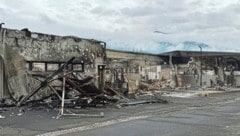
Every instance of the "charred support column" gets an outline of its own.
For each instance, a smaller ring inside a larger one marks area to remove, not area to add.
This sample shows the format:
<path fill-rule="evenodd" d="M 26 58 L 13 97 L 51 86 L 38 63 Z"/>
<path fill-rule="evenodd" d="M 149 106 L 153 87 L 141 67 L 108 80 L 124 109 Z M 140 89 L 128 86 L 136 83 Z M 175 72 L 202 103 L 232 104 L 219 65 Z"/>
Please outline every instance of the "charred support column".
<path fill-rule="evenodd" d="M 98 86 L 102 93 L 103 91 L 104 93 L 105 81 L 105 65 L 98 65 Z"/>
<path fill-rule="evenodd" d="M 62 93 L 61 106 L 60 116 L 64 114 L 64 110 L 65 96 L 66 82 L 66 76 L 65 78 L 66 74 L 66 66 L 63 71 L 64 71 L 63 76 L 63 80 Z"/>
<path fill-rule="evenodd" d="M 202 89 L 202 48 L 203 47 L 199 46 L 200 50 L 200 86 Z"/>
<path fill-rule="evenodd" d="M 177 69 L 174 67 L 172 59 L 173 59 L 173 56 L 171 55 L 169 55 L 169 63 L 171 70 L 172 74 L 172 78 L 176 83 L 178 87 L 181 87 L 182 86 L 182 82 L 181 85 L 178 83 L 177 74 Z"/>
<path fill-rule="evenodd" d="M 0 55 L 0 101 L 4 96 L 4 70 L 3 61 Z"/>

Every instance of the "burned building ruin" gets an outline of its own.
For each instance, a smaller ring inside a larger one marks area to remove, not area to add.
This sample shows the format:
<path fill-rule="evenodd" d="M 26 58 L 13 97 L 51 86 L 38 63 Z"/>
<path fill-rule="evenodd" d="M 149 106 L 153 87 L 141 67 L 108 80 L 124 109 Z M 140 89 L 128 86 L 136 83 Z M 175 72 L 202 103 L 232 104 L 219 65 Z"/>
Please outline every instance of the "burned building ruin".
<path fill-rule="evenodd" d="M 106 49 L 106 43 L 101 41 L 80 38 L 73 36 L 61 36 L 32 32 L 27 29 L 17 30 L 2 28 L 0 30 L 0 99 L 12 99 L 14 104 L 21 104 L 26 101 L 39 100 L 55 94 L 60 98 L 59 93 L 62 89 L 63 80 L 67 77 L 66 82 L 66 88 L 68 89 L 69 97 L 74 98 L 79 95 L 84 96 L 92 96 L 97 93 L 100 94 L 108 90 L 118 94 L 125 95 L 134 94 L 143 91 L 169 89 L 173 90 L 177 89 L 206 88 L 213 88 L 236 87 L 240 87 L 240 53 L 219 52 L 189 51 L 176 51 L 158 54 L 150 54 L 146 53 L 121 51 Z"/>
<path fill-rule="evenodd" d="M 171 52 L 163 53 L 156 55 L 144 53 L 128 52 L 108 50 L 107 52 L 108 56 L 107 63 L 112 70 L 119 71 L 115 73 L 115 80 L 113 81 L 111 77 L 112 82 L 122 84 L 123 80 L 127 80 L 126 74 L 129 79 L 133 80 L 133 83 L 128 82 L 130 93 L 140 89 L 141 89 L 141 86 L 145 86 L 149 89 L 155 90 L 162 89 L 189 89 L 208 88 L 215 89 L 231 87 L 235 88 L 239 86 L 239 74 L 240 70 L 239 67 L 240 57 L 239 53 L 225 52 L 212 52 L 190 51 L 175 51 Z M 132 73 L 134 73 L 134 77 L 135 78 L 131 79 Z"/>
<path fill-rule="evenodd" d="M 106 57 L 106 45 L 104 42 L 91 39 L 84 39 L 72 36 L 60 36 L 38 33 L 32 32 L 27 29 L 17 30 L 2 28 L 0 30 L 0 99 L 10 98 L 14 100 L 16 103 L 21 101 L 24 97 L 28 96 L 30 92 L 34 91 L 39 85 L 43 85 L 42 80 L 46 78 L 51 73 L 58 70 L 64 63 L 74 57 L 75 59 L 68 65 L 67 69 L 73 71 L 73 75 L 79 79 L 83 79 L 87 77 L 92 77 L 97 79 L 94 83 L 98 89 L 102 89 L 101 87 L 103 82 L 98 82 L 99 80 L 103 81 L 102 77 L 103 75 L 99 73 L 103 68 Z M 31 97 L 31 100 L 37 100 L 48 96 L 52 93 L 49 88 L 53 87 L 54 89 L 62 85 L 57 82 L 52 82 L 51 86 L 41 88 L 41 91 L 38 91 L 37 94 Z M 51 77 L 56 78 L 57 74 Z"/>
<path fill-rule="evenodd" d="M 218 86 L 219 87 L 239 87 L 239 70 L 240 54 L 231 52 L 212 52 L 190 51 L 174 51 L 170 52 L 161 54 L 162 57 L 165 57 L 165 60 L 169 61 L 169 65 L 173 72 L 174 77 L 179 87 L 191 87 L 195 88 L 197 87 L 206 88 L 210 88 Z"/>

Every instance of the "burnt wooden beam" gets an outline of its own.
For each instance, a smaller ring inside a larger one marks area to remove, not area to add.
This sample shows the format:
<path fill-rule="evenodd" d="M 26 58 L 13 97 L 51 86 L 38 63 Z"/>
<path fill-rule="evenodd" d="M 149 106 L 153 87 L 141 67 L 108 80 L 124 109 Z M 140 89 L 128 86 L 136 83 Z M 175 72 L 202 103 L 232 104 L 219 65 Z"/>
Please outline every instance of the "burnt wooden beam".
<path fill-rule="evenodd" d="M 66 62 L 61 66 L 60 66 L 58 70 L 57 70 L 51 74 L 43 81 L 39 84 L 35 90 L 31 92 L 17 103 L 18 107 L 19 106 L 21 105 L 29 99 L 35 94 L 42 88 L 47 86 L 49 82 L 51 82 L 54 77 L 63 71 L 65 68 L 66 67 L 70 64 L 72 63 L 75 58 L 76 57 L 72 57 L 71 59 Z"/>

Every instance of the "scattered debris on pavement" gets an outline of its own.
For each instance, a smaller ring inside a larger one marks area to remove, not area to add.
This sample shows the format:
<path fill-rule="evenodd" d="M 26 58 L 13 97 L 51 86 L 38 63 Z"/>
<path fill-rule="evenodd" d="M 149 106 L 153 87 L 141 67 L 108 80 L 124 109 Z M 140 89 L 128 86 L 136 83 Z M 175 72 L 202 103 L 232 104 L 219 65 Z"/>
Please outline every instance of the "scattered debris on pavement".
<path fill-rule="evenodd" d="M 0 115 L 0 119 L 4 119 L 5 117 L 6 116 Z"/>

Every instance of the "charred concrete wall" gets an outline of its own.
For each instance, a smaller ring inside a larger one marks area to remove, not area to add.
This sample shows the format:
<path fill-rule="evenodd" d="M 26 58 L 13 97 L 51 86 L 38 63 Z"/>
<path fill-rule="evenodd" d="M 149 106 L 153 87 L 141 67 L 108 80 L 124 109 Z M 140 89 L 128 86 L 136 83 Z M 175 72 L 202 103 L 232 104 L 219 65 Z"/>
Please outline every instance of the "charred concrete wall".
<path fill-rule="evenodd" d="M 135 60 L 140 60 L 142 63 L 142 65 L 155 65 L 159 64 L 163 62 L 162 58 L 157 55 L 153 54 L 144 53 L 136 52 L 132 52 L 120 51 L 107 49 L 106 51 L 107 55 L 107 58 L 112 59 L 118 59 Z"/>
<path fill-rule="evenodd" d="M 76 55 L 77 61 L 84 61 L 84 63 L 89 64 L 93 63 L 97 58 L 101 58 L 101 59 L 105 57 L 105 47 L 102 46 L 103 42 L 98 41 L 94 40 L 82 39 L 77 37 L 69 36 L 60 36 L 43 34 L 39 33 L 34 33 L 27 30 L 18 31 L 20 30 L 1 29 L 1 43 L 2 41 L 1 50 L 1 55 L 3 55 L 5 50 L 5 57 L 9 53 L 14 52 L 21 56 L 26 60 L 31 61 L 61 61 L 66 60 Z"/>
<path fill-rule="evenodd" d="M 126 73 L 141 73 L 139 72 L 143 70 L 143 68 L 150 66 L 154 66 L 162 64 L 163 62 L 162 58 L 157 55 L 144 53 L 128 52 L 112 50 L 107 49 L 109 50 L 106 51 L 107 57 L 107 62 L 106 62 L 109 68 L 117 68 L 122 67 Z"/>
<path fill-rule="evenodd" d="M 2 60 L 0 64 L 4 64 L 4 72 L 2 72 L 6 74 L 6 80 L 2 83 L 0 83 L 2 89 L 7 83 L 9 92 L 15 100 L 19 100 L 23 96 L 29 93 L 30 89 L 29 90 L 28 83 L 29 79 L 28 73 L 31 66 L 28 64 L 38 62 L 49 62 L 47 63 L 56 62 L 64 62 L 72 57 L 76 57 L 74 63 L 84 64 L 85 73 L 92 75 L 97 73 L 97 65 L 104 63 L 104 59 L 106 58 L 106 54 L 105 50 L 106 46 L 104 42 L 93 40 L 88 39 L 84 39 L 72 36 L 60 36 L 31 32 L 27 29 L 20 30 L 16 30 L 1 28 L 0 31 L 0 53 Z M 1 79 L 3 76 L 0 71 Z M 4 92 L 8 90 L 0 90 Z M 2 65 L 0 66 L 2 69 Z"/>

